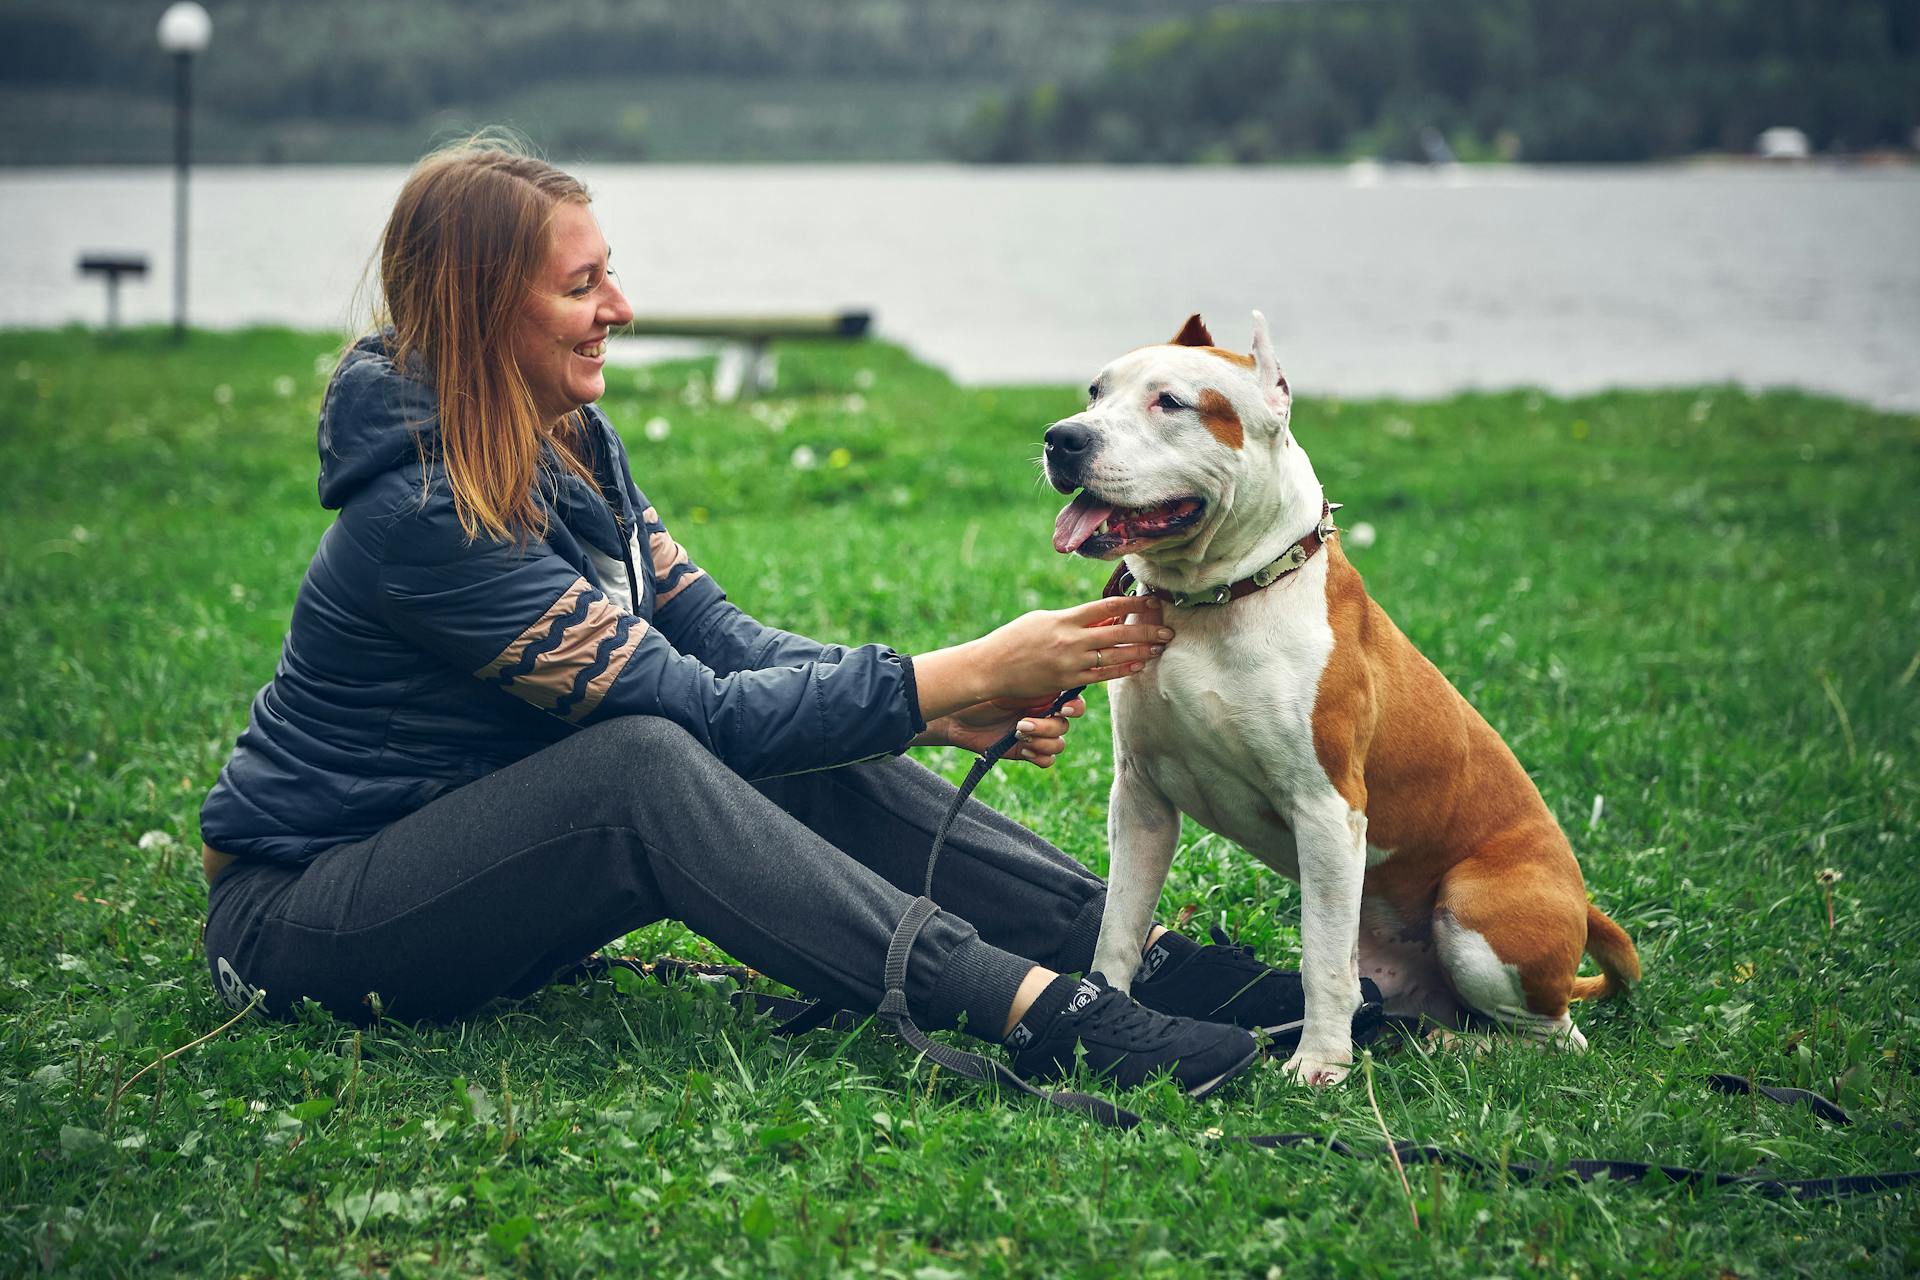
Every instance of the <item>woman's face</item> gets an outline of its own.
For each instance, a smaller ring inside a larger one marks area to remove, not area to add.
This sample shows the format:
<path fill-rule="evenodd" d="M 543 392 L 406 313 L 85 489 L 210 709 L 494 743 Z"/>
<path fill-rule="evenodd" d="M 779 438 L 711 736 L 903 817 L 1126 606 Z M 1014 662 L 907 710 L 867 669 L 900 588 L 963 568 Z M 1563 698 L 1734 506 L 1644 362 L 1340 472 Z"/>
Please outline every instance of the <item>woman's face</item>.
<path fill-rule="evenodd" d="M 560 204 L 553 217 L 546 259 L 537 270 L 512 334 L 512 350 L 544 421 L 552 421 L 604 395 L 605 344 L 609 329 L 632 321 L 633 310 L 608 271 L 609 249 L 588 206 L 571 202 Z"/>

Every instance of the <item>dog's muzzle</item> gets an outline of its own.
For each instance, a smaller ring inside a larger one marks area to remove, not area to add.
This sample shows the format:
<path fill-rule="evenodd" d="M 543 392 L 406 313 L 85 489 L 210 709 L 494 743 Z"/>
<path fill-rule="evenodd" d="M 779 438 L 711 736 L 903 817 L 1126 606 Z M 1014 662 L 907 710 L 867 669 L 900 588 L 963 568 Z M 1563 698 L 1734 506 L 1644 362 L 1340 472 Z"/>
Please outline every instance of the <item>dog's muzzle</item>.
<path fill-rule="evenodd" d="M 1053 424 L 1044 434 L 1045 473 L 1050 484 L 1062 493 L 1071 493 L 1085 484 L 1084 474 L 1096 451 L 1098 436 L 1092 427 L 1083 421 L 1070 418 Z"/>

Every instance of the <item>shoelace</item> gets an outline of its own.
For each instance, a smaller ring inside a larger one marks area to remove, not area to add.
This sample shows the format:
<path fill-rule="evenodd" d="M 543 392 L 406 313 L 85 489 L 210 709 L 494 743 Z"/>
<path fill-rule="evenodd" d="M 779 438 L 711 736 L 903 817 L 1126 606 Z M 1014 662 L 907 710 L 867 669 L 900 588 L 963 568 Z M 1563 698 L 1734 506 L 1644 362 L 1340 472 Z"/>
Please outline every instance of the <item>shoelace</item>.
<path fill-rule="evenodd" d="M 1237 944 L 1218 924 L 1210 926 L 1210 936 L 1215 946 L 1225 949 L 1227 953 L 1236 959 L 1252 963 L 1264 969 L 1268 967 L 1256 959 L 1252 945 Z"/>
<path fill-rule="evenodd" d="M 1116 990 L 1108 989 L 1077 1014 L 1075 1020 L 1085 1031 L 1124 1036 L 1134 1035 L 1143 1036 L 1156 1029 L 1156 1024 L 1171 1024 L 1172 1018 L 1147 1009 Z M 1171 1025 L 1158 1026 L 1160 1041 L 1169 1038 L 1172 1032 Z"/>

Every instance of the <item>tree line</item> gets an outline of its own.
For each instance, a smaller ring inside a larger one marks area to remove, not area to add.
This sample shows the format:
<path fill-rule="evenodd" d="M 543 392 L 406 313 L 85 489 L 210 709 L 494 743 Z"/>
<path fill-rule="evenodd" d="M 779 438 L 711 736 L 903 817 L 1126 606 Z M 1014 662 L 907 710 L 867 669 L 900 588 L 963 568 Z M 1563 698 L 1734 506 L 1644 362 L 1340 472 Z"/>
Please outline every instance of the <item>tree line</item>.
<path fill-rule="evenodd" d="M 214 21 L 214 42 L 197 75 L 202 99 L 221 110 L 267 119 L 410 121 L 438 108 L 494 99 L 527 87 L 563 85 L 571 78 L 682 76 L 842 79 L 959 79 L 1010 84 L 1093 70 L 1113 41 L 1171 13 L 1200 11 L 1212 0 L 598 0 L 553 5 L 502 0 L 204 0 Z M 153 29 L 166 0 L 9 0 L 0 10 L 0 85 L 31 88 L 102 89 L 163 98 L 171 82 L 171 66 L 156 47 Z"/>
<path fill-rule="evenodd" d="M 1299 158 L 1464 159 L 1504 158 L 1540 161 L 1639 161 L 1703 152 L 1748 152 L 1761 130 L 1781 124 L 1801 128 L 1821 152 L 1911 146 L 1920 123 L 1920 0 L 1383 0 L 1302 0 L 1288 4 L 1224 9 L 1157 26 L 1121 44 L 1094 75 L 1051 80 L 984 105 L 956 143 L 962 155 L 981 161 L 1258 162 Z"/>

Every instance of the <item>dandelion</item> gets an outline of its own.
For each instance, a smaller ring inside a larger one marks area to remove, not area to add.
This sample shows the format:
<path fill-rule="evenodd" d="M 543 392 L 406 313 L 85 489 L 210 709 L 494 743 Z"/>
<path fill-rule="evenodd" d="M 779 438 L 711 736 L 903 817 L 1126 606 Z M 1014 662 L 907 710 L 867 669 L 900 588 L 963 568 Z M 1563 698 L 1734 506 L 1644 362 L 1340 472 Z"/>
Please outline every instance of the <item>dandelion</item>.
<path fill-rule="evenodd" d="M 76 543 L 86 543 L 91 539 L 92 535 L 90 530 L 83 526 L 75 525 L 70 531 L 69 538 Z"/>
<path fill-rule="evenodd" d="M 845 397 L 843 403 L 844 410 L 851 414 L 860 414 L 866 412 L 867 404 L 865 397 L 856 393 Z"/>
<path fill-rule="evenodd" d="M 234 397 L 233 388 L 228 384 L 223 383 L 217 385 L 213 390 L 213 398 L 216 403 L 223 406 L 228 406 L 232 404 Z"/>
<path fill-rule="evenodd" d="M 817 457 L 813 449 L 803 444 L 795 448 L 790 457 L 791 466 L 795 469 L 804 471 L 814 469 L 817 465 Z"/>
<path fill-rule="evenodd" d="M 649 441 L 658 442 L 666 440 L 671 433 L 671 424 L 665 417 L 655 416 L 646 422 L 643 429 L 644 435 Z"/>
<path fill-rule="evenodd" d="M 294 395 L 297 388 L 295 380 L 290 376 L 282 374 L 274 380 L 273 387 L 276 394 L 279 398 L 288 399 Z"/>
<path fill-rule="evenodd" d="M 1825 900 L 1828 928 L 1832 930 L 1835 924 L 1833 901 L 1833 886 L 1844 879 L 1843 873 L 1836 868 L 1828 867 L 1816 872 L 1816 882 L 1821 888 Z"/>
<path fill-rule="evenodd" d="M 1357 549 L 1366 549 L 1372 547 L 1377 540 L 1377 532 L 1374 526 L 1369 522 L 1362 521 L 1343 531 L 1345 540 L 1348 544 Z"/>
<path fill-rule="evenodd" d="M 143 851 L 171 846 L 174 842 L 173 838 L 167 831 L 155 829 L 145 832 L 138 838 L 137 848 Z"/>

